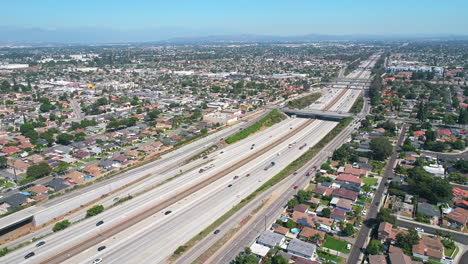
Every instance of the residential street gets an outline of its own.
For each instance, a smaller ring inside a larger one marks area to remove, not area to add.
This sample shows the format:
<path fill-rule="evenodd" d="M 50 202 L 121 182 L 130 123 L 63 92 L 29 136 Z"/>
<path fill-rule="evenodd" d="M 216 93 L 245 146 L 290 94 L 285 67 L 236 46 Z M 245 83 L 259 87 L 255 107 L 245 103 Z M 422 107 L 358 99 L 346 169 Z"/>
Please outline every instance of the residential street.
<path fill-rule="evenodd" d="M 397 150 L 402 144 L 405 138 L 405 133 L 407 128 L 405 124 L 401 131 L 397 144 L 394 148 L 394 151 L 388 162 L 386 167 L 384 176 L 375 195 L 372 203 L 369 210 L 367 220 L 375 219 L 380 207 L 375 204 L 377 201 L 381 201 L 383 195 L 386 188 L 385 184 L 387 183 L 389 177 L 393 177 L 393 170 L 395 162 L 398 156 Z M 356 238 L 356 242 L 354 245 L 347 261 L 348 264 L 354 264 L 358 262 L 362 253 L 361 249 L 364 248 L 371 231 L 372 227 L 367 224 L 364 224 L 361 229 Z"/>

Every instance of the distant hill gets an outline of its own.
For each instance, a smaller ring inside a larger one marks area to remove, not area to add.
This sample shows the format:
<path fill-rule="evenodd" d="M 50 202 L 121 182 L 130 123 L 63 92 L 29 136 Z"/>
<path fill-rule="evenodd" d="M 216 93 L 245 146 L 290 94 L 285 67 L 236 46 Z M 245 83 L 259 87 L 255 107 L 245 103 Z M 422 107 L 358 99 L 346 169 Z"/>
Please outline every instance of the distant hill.
<path fill-rule="evenodd" d="M 333 41 L 394 40 L 468 40 L 468 36 L 447 34 L 443 35 L 375 35 L 350 34 L 346 35 L 332 35 L 312 34 L 293 36 L 282 36 L 251 34 L 210 34 L 203 30 L 193 30 L 181 28 L 163 28 L 143 30 L 130 30 L 124 31 L 105 29 L 60 29 L 22 28 L 0 27 L 0 44 L 32 44 L 36 45 L 51 44 L 94 44 L 117 43 L 143 43 L 166 44 L 195 44 L 226 43 L 250 43 L 301 42 Z"/>

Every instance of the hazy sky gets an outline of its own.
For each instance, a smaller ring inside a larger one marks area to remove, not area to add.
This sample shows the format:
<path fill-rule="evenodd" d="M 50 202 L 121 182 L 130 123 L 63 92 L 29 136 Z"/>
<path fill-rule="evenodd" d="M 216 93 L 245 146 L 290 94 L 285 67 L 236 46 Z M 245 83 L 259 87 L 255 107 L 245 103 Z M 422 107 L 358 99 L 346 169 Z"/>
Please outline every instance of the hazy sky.
<path fill-rule="evenodd" d="M 195 30 L 216 34 L 225 33 L 244 33 L 286 35 L 309 34 L 315 33 L 322 34 L 411 34 L 415 33 L 426 34 L 468 34 L 468 0 L 441 1 L 421 0 L 394 0 L 390 1 L 374 0 L 305 0 L 301 1 L 287 0 L 278 1 L 274 0 L 265 1 L 261 0 L 193 0 L 189 1 L 179 0 L 150 1 L 140 0 L 79 0 L 75 1 L 63 0 L 26 0 L 10 1 L 4 0 L 1 5 L 0 27 L 12 27 L 56 29 L 71 29 L 82 28 L 93 29 L 144 30 L 158 28 L 171 28 Z"/>

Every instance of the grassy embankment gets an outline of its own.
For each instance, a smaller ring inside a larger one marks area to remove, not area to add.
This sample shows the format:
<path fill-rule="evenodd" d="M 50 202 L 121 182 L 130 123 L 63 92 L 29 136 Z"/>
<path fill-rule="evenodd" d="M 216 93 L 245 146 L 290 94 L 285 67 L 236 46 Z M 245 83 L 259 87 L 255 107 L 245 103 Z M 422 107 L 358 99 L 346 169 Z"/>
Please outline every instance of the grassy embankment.
<path fill-rule="evenodd" d="M 255 133 L 264 127 L 269 127 L 287 118 L 286 117 L 283 113 L 282 113 L 276 109 L 274 109 L 264 117 L 250 126 L 246 128 L 227 138 L 226 138 L 225 142 L 229 144 L 231 144 L 243 139 L 254 133 Z"/>
<path fill-rule="evenodd" d="M 298 109 L 302 109 L 308 106 L 313 102 L 320 98 L 321 97 L 321 93 L 315 93 L 308 95 L 298 99 L 289 101 L 287 104 L 288 107 L 296 108 Z"/>

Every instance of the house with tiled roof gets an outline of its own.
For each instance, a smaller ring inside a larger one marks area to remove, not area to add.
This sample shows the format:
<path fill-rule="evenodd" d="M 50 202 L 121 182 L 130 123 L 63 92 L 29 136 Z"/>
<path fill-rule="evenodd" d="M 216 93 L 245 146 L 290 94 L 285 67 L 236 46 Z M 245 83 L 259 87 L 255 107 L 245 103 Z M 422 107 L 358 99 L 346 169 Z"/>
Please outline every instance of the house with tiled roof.
<path fill-rule="evenodd" d="M 413 256 L 422 259 L 426 261 L 429 259 L 435 260 L 440 262 L 444 256 L 444 247 L 440 239 L 435 237 L 433 238 L 426 236 L 422 236 L 418 244 L 414 245 L 413 248 Z"/>
<path fill-rule="evenodd" d="M 333 197 L 337 197 L 346 199 L 350 200 L 354 202 L 357 200 L 358 196 L 358 195 L 356 192 L 349 190 L 341 188 L 339 188 L 333 190 L 332 195 Z"/>
<path fill-rule="evenodd" d="M 394 244 L 396 242 L 396 238 L 397 234 L 401 232 L 401 230 L 393 228 L 392 224 L 391 224 L 387 222 L 381 222 L 378 229 L 377 237 L 378 239 L 383 241 L 384 242 L 389 242 L 392 244 Z"/>
<path fill-rule="evenodd" d="M 460 228 L 462 228 L 467 225 L 468 221 L 468 210 L 460 207 L 457 207 L 457 208 L 448 214 L 447 213 L 447 218 L 449 222 L 452 226 L 456 226 Z"/>
<path fill-rule="evenodd" d="M 320 245 L 321 243 L 325 238 L 326 233 L 322 231 L 315 229 L 307 227 L 304 227 L 298 235 L 298 238 L 305 240 L 309 240 L 316 237 L 317 235 L 317 239 L 319 236 L 319 239 L 314 242 Z"/>
<path fill-rule="evenodd" d="M 298 212 L 293 212 L 293 219 L 299 226 L 306 227 L 314 228 L 319 225 L 324 225 L 330 227 L 334 221 L 332 219 L 323 217 L 316 216 L 312 216 L 304 213 Z"/>

